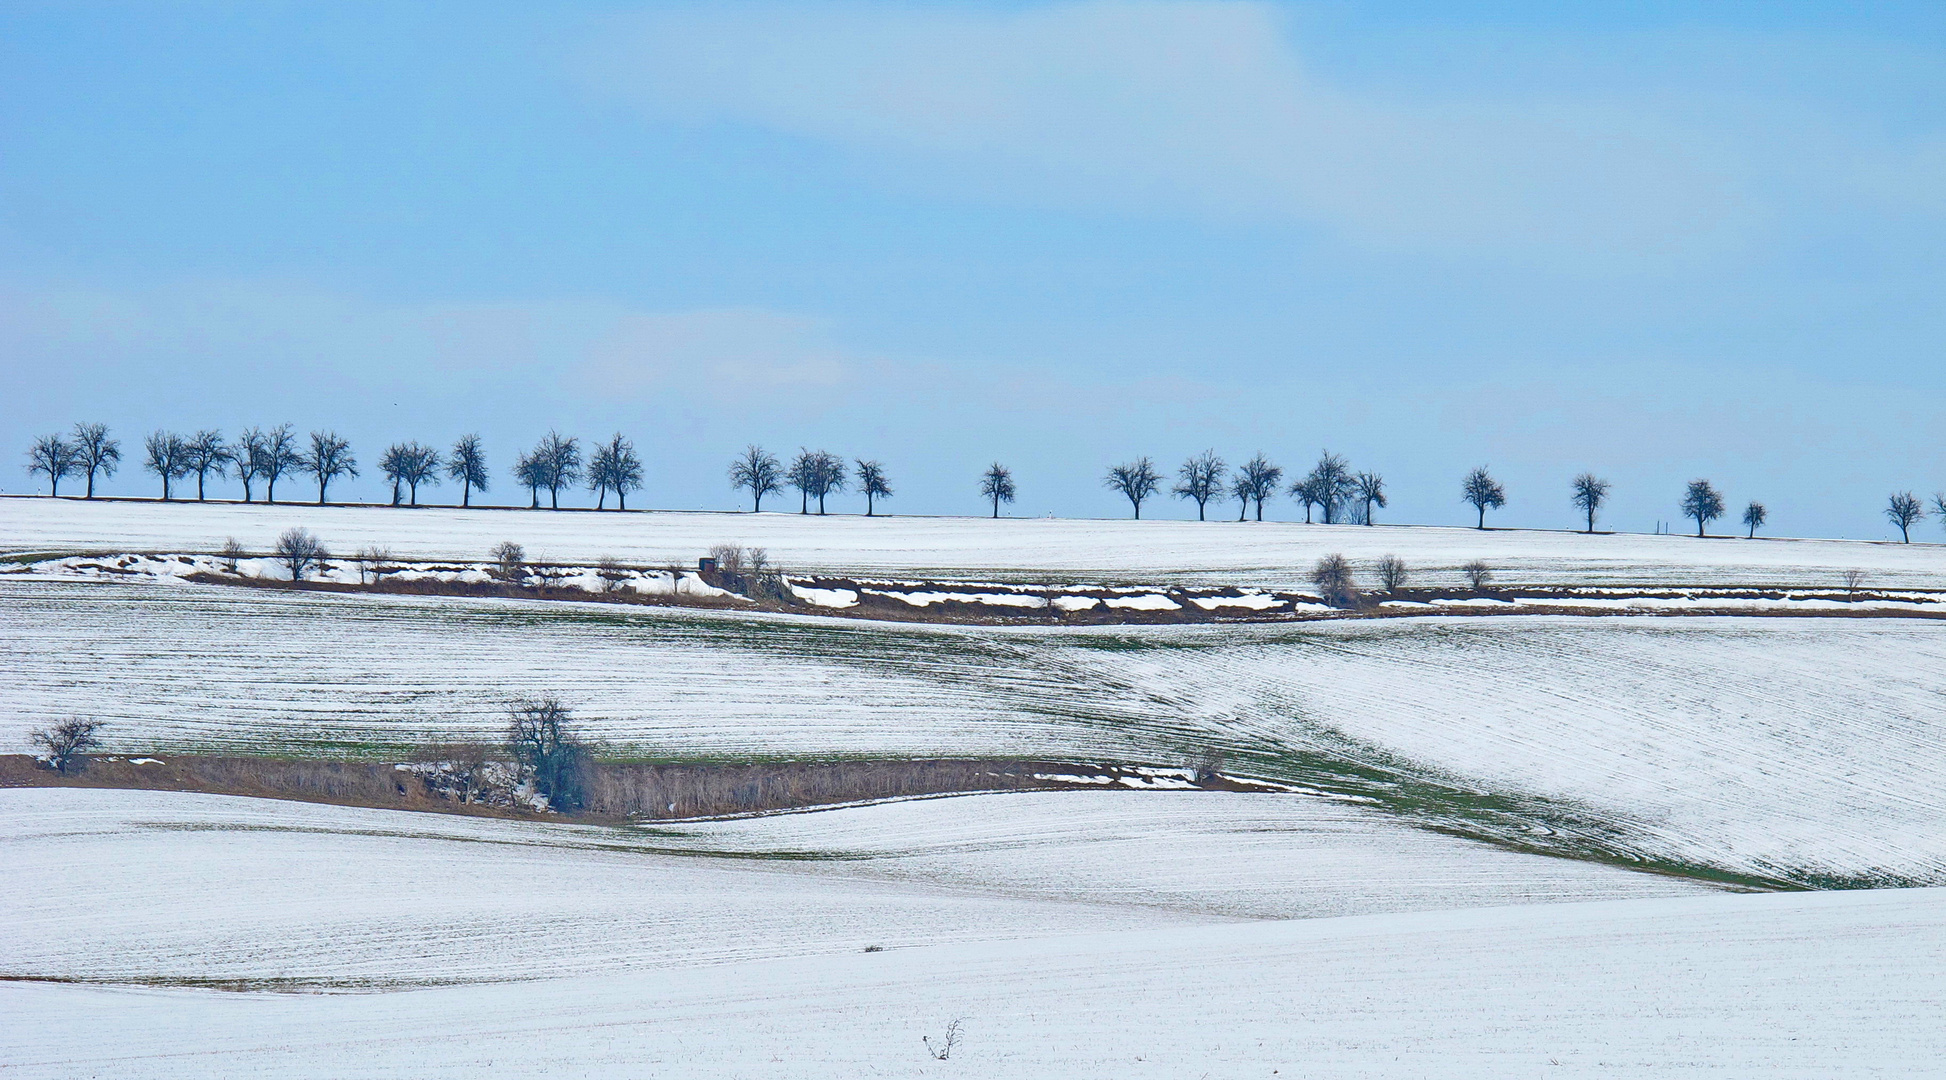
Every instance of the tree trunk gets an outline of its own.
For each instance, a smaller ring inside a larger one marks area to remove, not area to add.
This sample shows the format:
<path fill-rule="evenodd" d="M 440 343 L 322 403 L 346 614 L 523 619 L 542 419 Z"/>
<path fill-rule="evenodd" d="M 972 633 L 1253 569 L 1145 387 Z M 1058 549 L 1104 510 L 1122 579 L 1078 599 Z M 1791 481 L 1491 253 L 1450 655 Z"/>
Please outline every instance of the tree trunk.
<path fill-rule="evenodd" d="M 326 505 L 326 493 L 328 484 L 328 480 L 320 475 L 319 484 L 319 496 L 318 505 L 322 506 Z"/>
<path fill-rule="evenodd" d="M 88 473 L 87 489 L 86 494 L 86 498 L 92 499 L 95 474 L 92 468 Z"/>
<path fill-rule="evenodd" d="M 1698 523 L 1698 527 L 1697 538 L 1704 538 L 1704 529 L 1703 518 L 1699 515 L 1697 519 Z"/>
<path fill-rule="evenodd" d="M 551 487 L 550 491 L 551 499 L 550 509 L 554 510 L 558 510 L 558 487 Z"/>
<path fill-rule="evenodd" d="M 873 497 L 868 491 L 867 495 L 868 499 L 868 507 L 867 516 L 870 517 L 874 516 L 874 506 Z"/>
<path fill-rule="evenodd" d="M 1199 511 L 1199 522 L 1206 520 L 1205 515 L 1205 507 L 1203 502 L 1199 501 L 1198 503 Z"/>
<path fill-rule="evenodd" d="M 198 477 L 198 490 L 197 501 L 201 502 L 205 500 L 205 473 L 199 472 Z"/>
<path fill-rule="evenodd" d="M 1263 504 L 1263 499 L 1256 499 L 1256 519 L 1258 522 L 1262 522 Z"/>
<path fill-rule="evenodd" d="M 825 501 L 825 495 L 821 493 L 820 498 L 820 503 L 819 516 L 823 516 L 826 514 Z"/>
<path fill-rule="evenodd" d="M 618 500 L 618 510 L 626 511 L 626 494 L 624 490 L 617 488 Z"/>
<path fill-rule="evenodd" d="M 463 496 L 462 507 L 470 507 L 470 476 L 463 478 Z"/>
<path fill-rule="evenodd" d="M 1476 508 L 1478 512 L 1478 520 L 1476 528 L 1480 530 L 1484 529 L 1484 505 L 1482 504 Z"/>

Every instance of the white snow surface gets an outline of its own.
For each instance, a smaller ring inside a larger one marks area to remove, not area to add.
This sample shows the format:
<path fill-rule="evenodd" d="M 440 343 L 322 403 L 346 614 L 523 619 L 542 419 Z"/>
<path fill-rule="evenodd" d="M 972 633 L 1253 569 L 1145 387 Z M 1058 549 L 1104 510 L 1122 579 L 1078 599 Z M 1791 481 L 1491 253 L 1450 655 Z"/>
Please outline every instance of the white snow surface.
<path fill-rule="evenodd" d="M 1082 791 L 949 797 L 656 829 L 621 829 L 328 806 L 186 793 L 69 789 L 0 789 L 1 912 L 0 975 L 103 980 L 301 980 L 333 986 L 385 986 L 522 979 L 952 942 L 1169 927 L 1244 919 L 1432 909 L 1463 905 L 1707 894 L 1715 890 L 1684 880 L 1504 850 L 1409 827 L 1370 809 L 1304 796 Z"/>
<path fill-rule="evenodd" d="M 1397 554 L 1416 570 L 1419 584 L 1458 584 L 1458 566 L 1478 558 L 1491 564 L 1498 582 L 1823 586 L 1836 585 L 1843 569 L 1862 569 L 1873 587 L 1939 587 L 1946 584 L 1946 546 L 1852 541 L 1715 538 L 1412 526 L 1328 526 L 1291 523 L 831 516 L 688 512 L 602 512 L 117 501 L 0 496 L 0 551 L 216 551 L 231 537 L 253 550 L 267 550 L 288 527 L 307 527 L 340 555 L 374 544 L 406 558 L 480 559 L 501 540 L 521 543 L 535 561 L 589 563 L 610 556 L 635 565 L 689 564 L 718 543 L 766 547 L 775 563 L 792 572 L 889 573 L 1014 580 L 1047 578 L 1239 584 L 1302 589 L 1310 567 L 1325 553 L 1343 553 L 1361 568 L 1385 554 Z"/>
<path fill-rule="evenodd" d="M 1759 875 L 1927 883 L 1946 880 L 1946 713 L 1946 638 L 1930 620 L 1460 616 L 1266 627 L 1159 627 L 1069 631 L 912 626 L 479 599 L 301 594 L 203 587 L 0 582 L 1 708 L 21 722 L 6 734 L 20 752 L 33 722 L 83 712 L 109 721 L 110 751 L 303 749 L 350 744 L 393 748 L 497 734 L 510 698 L 559 693 L 596 740 L 658 754 L 1018 756 L 1055 760 L 1189 761 L 1204 746 L 1277 755 L 1301 750 L 1438 777 L 1470 791 L 1547 797 L 1614 826 L 1626 850 Z"/>
<path fill-rule="evenodd" d="M 1236 919 L 1138 904 L 1046 899 L 1046 881 L 1017 875 L 1076 846 L 1084 863 L 1108 863 L 1059 836 L 1040 844 L 938 813 L 954 803 L 987 817 L 995 800 L 939 800 L 764 820 L 791 841 L 826 839 L 854 853 L 879 850 L 871 813 L 892 811 L 884 837 L 940 856 L 976 859 L 943 881 L 922 873 L 887 882 L 847 861 L 768 863 L 660 856 L 598 843 L 603 831 L 171 794 L 69 790 L 0 792 L 9 877 L 0 880 L 9 933 L 0 938 L 5 971 L 81 982 L 0 981 L 0 1058 L 9 1076 L 235 1077 L 561 1075 L 584 1077 L 1259 1077 L 1738 1076 L 1937 1075 L 1946 1040 L 1946 889 L 1680 896 L 1295 920 Z M 381 993 L 237 993 L 167 985 L 229 974 L 242 978 L 304 977 L 374 986 L 435 973 L 459 984 Z M 1188 888 L 1224 855 L 1275 852 L 1217 828 L 1211 858 L 1184 844 L 1151 851 Z M 1036 800 L 1171 800 L 1223 809 L 1220 797 L 1079 793 L 1021 799 L 1014 827 L 1029 827 Z M 1413 873 L 1381 845 L 1368 865 L 1380 877 Z M 948 1062 L 927 1055 L 955 1019 L 963 1036 Z M 1022 865 L 969 888 L 1012 849 Z M 716 839 L 760 840 L 727 826 Z M 1305 797 L 1249 796 L 1312 806 Z"/>

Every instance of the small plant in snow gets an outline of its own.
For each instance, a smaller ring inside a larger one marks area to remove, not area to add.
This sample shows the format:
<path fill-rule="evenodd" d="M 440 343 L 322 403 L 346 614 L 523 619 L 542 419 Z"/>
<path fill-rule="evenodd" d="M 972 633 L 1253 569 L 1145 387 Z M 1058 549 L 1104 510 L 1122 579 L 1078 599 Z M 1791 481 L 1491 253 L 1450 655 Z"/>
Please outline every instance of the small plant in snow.
<path fill-rule="evenodd" d="M 1393 594 L 1403 587 L 1409 575 L 1409 568 L 1399 556 L 1388 554 L 1379 559 L 1375 567 L 1381 588 L 1388 594 Z"/>
<path fill-rule="evenodd" d="M 1476 559 L 1465 564 L 1461 567 L 1461 571 L 1473 590 L 1477 592 L 1486 590 L 1492 582 L 1492 570 L 1484 561 Z"/>
<path fill-rule="evenodd" d="M 105 722 L 92 719 L 70 718 L 45 729 L 29 733 L 29 741 L 47 751 L 41 761 L 61 775 L 70 775 L 84 771 L 87 764 L 87 752 L 100 746 L 98 734 Z"/>
<path fill-rule="evenodd" d="M 1849 569 L 1842 572 L 1842 578 L 1848 599 L 1852 598 L 1866 580 L 1866 575 L 1863 570 Z"/>
<path fill-rule="evenodd" d="M 523 584 L 527 575 L 524 548 L 520 545 L 509 541 L 500 543 L 490 550 L 489 557 L 493 565 L 490 573 L 504 582 L 511 585 Z"/>
<path fill-rule="evenodd" d="M 1350 607 L 1356 603 L 1357 594 L 1350 564 L 1342 554 L 1333 553 L 1321 557 L 1312 571 L 1311 579 L 1326 603 L 1338 607 Z"/>
<path fill-rule="evenodd" d="M 1206 785 L 1220 778 L 1221 770 L 1225 763 L 1225 755 L 1218 749 L 1209 749 L 1200 754 L 1193 767 L 1194 781 L 1200 785 Z"/>
<path fill-rule="evenodd" d="M 248 555 L 238 540 L 232 537 L 227 539 L 220 553 L 225 571 L 233 575 L 239 574 L 239 562 Z"/>
<path fill-rule="evenodd" d="M 360 580 L 361 584 L 376 584 L 383 574 L 392 571 L 391 561 L 393 557 L 389 549 L 374 545 L 365 548 L 358 553 Z"/>
<path fill-rule="evenodd" d="M 938 1046 L 933 1045 L 929 1036 L 922 1036 L 922 1041 L 925 1045 L 929 1054 L 936 1060 L 942 1061 L 947 1060 L 960 1041 L 962 1024 L 961 1019 L 954 1019 L 947 1027 L 943 1040 Z"/>
<path fill-rule="evenodd" d="M 286 564 L 293 582 L 302 581 L 308 571 L 329 557 L 329 553 L 318 538 L 307 530 L 294 527 L 281 535 L 276 545 L 276 556 Z"/>

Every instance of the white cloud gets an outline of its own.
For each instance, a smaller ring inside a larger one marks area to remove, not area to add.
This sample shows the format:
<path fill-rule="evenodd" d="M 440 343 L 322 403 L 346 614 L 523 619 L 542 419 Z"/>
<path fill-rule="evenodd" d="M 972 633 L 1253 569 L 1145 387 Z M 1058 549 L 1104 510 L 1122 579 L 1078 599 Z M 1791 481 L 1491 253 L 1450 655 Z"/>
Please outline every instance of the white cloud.
<path fill-rule="evenodd" d="M 594 78 L 664 119 L 750 123 L 847 147 L 883 182 L 920 185 L 965 196 L 1312 224 L 1372 247 L 1539 258 L 1663 259 L 1740 247 L 1767 212 L 1710 136 L 1640 108 L 1564 98 L 1472 99 L 1388 96 L 1330 86 L 1306 67 L 1279 13 L 1264 3 L 1070 3 L 1011 12 L 843 5 L 664 9 L 636 21 L 605 48 Z"/>

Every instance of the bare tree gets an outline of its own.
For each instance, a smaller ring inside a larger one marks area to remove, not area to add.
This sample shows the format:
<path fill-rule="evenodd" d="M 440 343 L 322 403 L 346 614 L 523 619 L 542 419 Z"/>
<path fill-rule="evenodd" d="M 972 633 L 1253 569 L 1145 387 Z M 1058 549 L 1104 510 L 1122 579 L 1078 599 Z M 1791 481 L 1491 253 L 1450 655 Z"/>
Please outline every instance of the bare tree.
<path fill-rule="evenodd" d="M 77 453 L 76 472 L 87 476 L 86 498 L 92 498 L 97 474 L 106 477 L 114 475 L 122 458 L 118 441 L 108 437 L 108 427 L 99 423 L 76 423 L 73 444 Z"/>
<path fill-rule="evenodd" d="M 761 502 L 764 496 L 781 490 L 784 482 L 783 469 L 778 459 L 760 447 L 753 444 L 748 446 L 742 456 L 732 462 L 729 468 L 729 478 L 734 490 L 749 490 L 753 498 L 753 512 L 761 512 Z"/>
<path fill-rule="evenodd" d="M 163 486 L 162 497 L 165 502 L 171 500 L 171 482 L 187 474 L 187 446 L 185 440 L 178 434 L 157 429 L 145 441 L 145 457 L 144 467 L 161 478 Z"/>
<path fill-rule="evenodd" d="M 992 517 L 997 519 L 1001 502 L 1012 504 L 1016 497 L 1016 486 L 1009 469 L 998 462 L 993 462 L 983 475 L 980 489 L 982 496 L 988 498 L 992 507 Z"/>
<path fill-rule="evenodd" d="M 521 769 L 532 781 L 536 791 L 547 798 L 549 808 L 558 811 L 575 811 L 585 805 L 587 750 L 571 730 L 571 714 L 556 697 L 544 697 L 516 702 L 509 712 L 508 749 Z"/>
<path fill-rule="evenodd" d="M 1227 464 L 1210 448 L 1202 454 L 1186 459 L 1179 469 L 1177 482 L 1172 491 L 1175 496 L 1193 500 L 1197 504 L 1199 521 L 1206 520 L 1206 503 L 1221 491 L 1223 479 L 1227 472 Z"/>
<path fill-rule="evenodd" d="M 29 734 L 29 742 L 45 750 L 45 764 L 61 775 L 71 775 L 85 771 L 88 762 L 87 753 L 101 745 L 98 734 L 104 726 L 104 721 L 93 719 L 70 718 Z"/>
<path fill-rule="evenodd" d="M 235 537 L 227 538 L 220 552 L 226 572 L 233 575 L 240 574 L 239 564 L 242 559 L 248 556 L 248 552 Z"/>
<path fill-rule="evenodd" d="M 233 444 L 227 448 L 226 455 L 244 489 L 244 501 L 249 504 L 253 498 L 253 482 L 264 475 L 268 450 L 268 438 L 259 428 L 251 427 L 244 430 Z"/>
<path fill-rule="evenodd" d="M 359 473 L 349 442 L 330 431 L 314 431 L 311 435 L 311 451 L 303 456 L 300 467 L 317 479 L 319 494 L 318 505 L 325 506 L 329 483 L 341 477 L 357 477 Z"/>
<path fill-rule="evenodd" d="M 1139 520 L 1142 502 L 1156 494 L 1161 480 L 1150 457 L 1142 456 L 1135 461 L 1112 467 L 1104 479 L 1104 485 L 1123 494 L 1132 503 L 1134 519 Z"/>
<path fill-rule="evenodd" d="M 275 555 L 286 564 L 293 582 L 301 582 L 309 570 L 329 557 L 329 553 L 318 538 L 307 530 L 300 528 L 292 528 L 280 536 L 275 549 Z"/>
<path fill-rule="evenodd" d="M 1586 514 L 1586 532 L 1593 534 L 1596 514 L 1605 502 L 1611 487 L 1610 482 L 1585 472 L 1575 477 L 1572 483 L 1572 503 Z"/>
<path fill-rule="evenodd" d="M 1256 509 L 1256 520 L 1262 521 L 1264 500 L 1275 494 L 1281 482 L 1283 470 L 1269 461 L 1261 451 L 1240 467 L 1232 486 L 1232 494 L 1242 502 L 1254 501 Z"/>
<path fill-rule="evenodd" d="M 818 515 L 823 516 L 826 512 L 825 499 L 831 494 L 843 491 L 848 484 L 847 467 L 841 458 L 827 451 L 820 450 L 799 455 L 804 462 L 803 481 L 809 486 L 803 489 L 809 498 L 815 498 L 819 504 Z M 798 480 L 794 478 L 792 482 L 796 484 Z"/>
<path fill-rule="evenodd" d="M 78 472 L 79 451 L 70 443 L 59 435 L 49 435 L 37 438 L 28 451 L 28 475 L 41 474 L 49 478 L 51 486 L 50 495 L 58 498 L 58 486 L 61 479 Z"/>
<path fill-rule="evenodd" d="M 1847 599 L 1852 599 L 1867 579 L 1865 572 L 1859 569 L 1846 569 L 1841 575 L 1846 591 Z"/>
<path fill-rule="evenodd" d="M 304 466 L 304 457 L 298 450 L 293 428 L 288 423 L 275 427 L 265 434 L 265 451 L 262 463 L 262 475 L 266 482 L 267 503 L 275 504 L 275 484 L 284 474 L 299 471 Z"/>
<path fill-rule="evenodd" d="M 1388 554 L 1381 557 L 1374 566 L 1382 589 L 1388 594 L 1393 594 L 1403 587 L 1410 573 L 1405 562 L 1397 555 Z"/>
<path fill-rule="evenodd" d="M 379 465 L 381 472 L 392 484 L 391 506 L 399 506 L 403 500 L 403 475 L 406 468 L 407 444 L 394 444 L 385 451 L 380 460 Z"/>
<path fill-rule="evenodd" d="M 1491 477 L 1486 467 L 1482 466 L 1471 471 L 1463 482 L 1463 501 L 1475 507 L 1478 512 L 1477 528 L 1484 529 L 1484 514 L 1487 509 L 1504 507 L 1506 500 L 1504 488 Z"/>
<path fill-rule="evenodd" d="M 582 478 L 582 458 L 578 439 L 571 437 L 564 438 L 551 429 L 536 447 L 533 456 L 541 465 L 542 474 L 551 493 L 550 509 L 558 510 L 559 493 L 565 487 L 571 487 Z"/>
<path fill-rule="evenodd" d="M 1934 497 L 1934 511 L 1940 520 L 1943 526 L 1946 526 L 1946 492 L 1937 492 Z"/>
<path fill-rule="evenodd" d="M 1698 527 L 1697 537 L 1705 536 L 1705 527 L 1708 522 L 1722 516 L 1725 508 L 1722 497 L 1707 480 L 1698 479 L 1690 482 L 1682 501 L 1681 508 L 1685 516 L 1696 520 Z"/>
<path fill-rule="evenodd" d="M 1322 511 L 1325 525 L 1338 523 L 1342 510 L 1357 494 L 1357 483 L 1345 457 L 1325 451 L 1307 478 L 1310 494 Z"/>
<path fill-rule="evenodd" d="M 503 541 L 490 550 L 489 557 L 493 564 L 492 574 L 508 584 L 517 585 L 524 583 L 527 574 L 524 549 L 521 545 L 508 541 Z"/>
<path fill-rule="evenodd" d="M 538 490 L 549 486 L 546 461 L 534 455 L 521 453 L 516 455 L 516 461 L 513 472 L 519 482 L 530 489 L 530 508 L 538 509 Z"/>
<path fill-rule="evenodd" d="M 617 432 L 609 441 L 598 446 L 590 461 L 588 481 L 589 489 L 598 492 L 598 509 L 605 508 L 605 495 L 608 490 L 614 490 L 618 498 L 618 508 L 625 510 L 627 492 L 641 488 L 643 473 L 642 464 L 630 440 Z"/>
<path fill-rule="evenodd" d="M 446 466 L 448 478 L 463 483 L 462 507 L 470 506 L 470 495 L 473 490 L 488 491 L 490 486 L 490 478 L 481 439 L 477 434 L 469 434 L 456 441 L 448 456 Z"/>
<path fill-rule="evenodd" d="M 213 429 L 203 429 L 185 441 L 185 475 L 192 472 L 198 477 L 197 501 L 204 501 L 206 480 L 212 472 L 219 478 L 223 476 L 231 460 L 231 452 L 220 431 Z"/>
<path fill-rule="evenodd" d="M 1891 494 L 1885 513 L 1890 521 L 1901 529 L 1902 542 L 1909 543 L 1909 530 L 1912 525 L 1926 516 L 1925 506 L 1910 491 Z"/>
<path fill-rule="evenodd" d="M 602 583 L 603 592 L 612 594 L 621 591 L 624 583 L 633 575 L 613 556 L 604 556 L 597 563 L 597 576 Z"/>
<path fill-rule="evenodd" d="M 1492 572 L 1488 564 L 1481 560 L 1476 559 L 1468 562 L 1460 568 L 1462 573 L 1474 591 L 1478 592 L 1485 591 L 1492 581 Z"/>
<path fill-rule="evenodd" d="M 1767 511 L 1763 504 L 1753 501 L 1748 504 L 1742 516 L 1742 521 L 1748 528 L 1747 538 L 1754 539 L 1754 533 L 1756 529 L 1764 525 L 1767 519 Z"/>
<path fill-rule="evenodd" d="M 1313 507 L 1318 505 L 1320 501 L 1314 478 L 1308 476 L 1294 482 L 1289 489 L 1289 494 L 1303 505 L 1305 510 L 1305 524 L 1311 524 Z"/>
<path fill-rule="evenodd" d="M 1372 512 L 1374 506 L 1382 508 L 1388 505 L 1384 490 L 1384 481 L 1381 475 L 1371 472 L 1362 472 L 1353 477 L 1355 497 L 1363 503 L 1362 524 L 1373 525 Z"/>
<path fill-rule="evenodd" d="M 800 492 L 800 515 L 808 514 L 808 503 L 811 490 L 817 485 L 816 474 L 817 470 L 816 457 L 809 449 L 800 448 L 800 452 L 793 460 L 786 473 L 786 482 Z"/>
<path fill-rule="evenodd" d="M 894 493 L 890 487 L 881 463 L 875 460 L 856 459 L 855 463 L 860 490 L 868 499 L 867 517 L 873 516 L 876 498 L 892 497 Z"/>
<path fill-rule="evenodd" d="M 1327 604 L 1339 607 L 1349 607 L 1356 601 L 1356 590 L 1351 566 L 1342 554 L 1332 553 L 1321 557 L 1315 565 L 1311 574 L 1311 580 Z"/>

